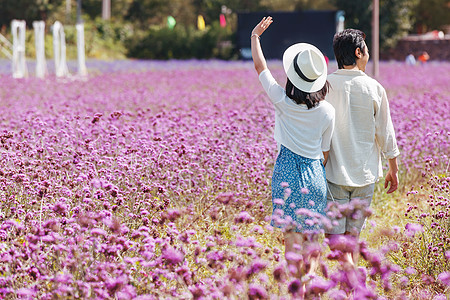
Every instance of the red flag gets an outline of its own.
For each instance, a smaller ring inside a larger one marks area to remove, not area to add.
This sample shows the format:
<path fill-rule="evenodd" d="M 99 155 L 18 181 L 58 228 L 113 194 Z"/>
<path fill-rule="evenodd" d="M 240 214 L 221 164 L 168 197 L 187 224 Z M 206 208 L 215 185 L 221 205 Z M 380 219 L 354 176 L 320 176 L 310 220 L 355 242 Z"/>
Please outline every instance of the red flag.
<path fill-rule="evenodd" d="M 226 27 L 226 21 L 225 16 L 224 14 L 220 14 L 220 26 L 222 27 Z"/>

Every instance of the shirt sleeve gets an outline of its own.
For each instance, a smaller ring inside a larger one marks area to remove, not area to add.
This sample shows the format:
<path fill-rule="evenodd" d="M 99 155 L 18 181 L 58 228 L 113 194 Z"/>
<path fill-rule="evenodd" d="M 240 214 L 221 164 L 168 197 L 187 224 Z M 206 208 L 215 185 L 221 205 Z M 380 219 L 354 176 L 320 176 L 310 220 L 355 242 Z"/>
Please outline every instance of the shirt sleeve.
<path fill-rule="evenodd" d="M 325 130 L 322 135 L 322 139 L 321 148 L 323 152 L 326 152 L 330 150 L 331 145 L 331 141 L 334 130 L 335 124 L 335 115 L 334 108 L 330 113 L 330 117 L 331 119 L 329 120 L 327 128 Z"/>
<path fill-rule="evenodd" d="M 260 73 L 259 78 L 260 81 L 265 91 L 269 97 L 272 103 L 275 104 L 282 101 L 286 95 L 285 90 L 285 89 L 280 86 L 267 68 Z"/>
<path fill-rule="evenodd" d="M 378 144 L 385 158 L 390 159 L 397 157 L 400 153 L 398 148 L 393 124 L 391 118 L 389 105 L 386 93 L 384 89 L 382 89 L 381 94 L 381 101 L 375 113 L 375 137 Z"/>

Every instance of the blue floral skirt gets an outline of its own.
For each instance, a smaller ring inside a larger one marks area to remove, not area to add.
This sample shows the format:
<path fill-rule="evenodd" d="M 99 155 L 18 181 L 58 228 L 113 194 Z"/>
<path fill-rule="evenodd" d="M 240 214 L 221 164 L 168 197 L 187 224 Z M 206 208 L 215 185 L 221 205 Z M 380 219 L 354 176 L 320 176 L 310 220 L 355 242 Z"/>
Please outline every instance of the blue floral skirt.
<path fill-rule="evenodd" d="M 275 163 L 272 180 L 272 199 L 273 209 L 271 225 L 275 227 L 298 232 L 316 231 L 322 229 L 322 222 L 325 217 L 325 210 L 327 203 L 326 197 L 327 193 L 325 169 L 320 159 L 312 159 L 303 157 L 291 151 L 287 148 L 281 145 L 281 149 Z"/>

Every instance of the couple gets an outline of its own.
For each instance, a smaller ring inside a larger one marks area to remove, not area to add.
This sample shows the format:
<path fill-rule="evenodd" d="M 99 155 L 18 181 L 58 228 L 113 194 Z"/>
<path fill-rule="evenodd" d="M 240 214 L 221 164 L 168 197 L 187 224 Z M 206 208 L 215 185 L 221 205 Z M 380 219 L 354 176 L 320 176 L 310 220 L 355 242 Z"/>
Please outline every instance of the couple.
<path fill-rule="evenodd" d="M 375 182 L 383 175 L 380 152 L 389 160 L 389 169 L 386 174 L 385 188 L 389 187 L 388 193 L 394 192 L 398 185 L 398 167 L 396 158 L 399 154 L 385 90 L 379 83 L 364 73 L 369 57 L 368 49 L 364 41 L 366 35 L 358 30 L 348 29 L 336 34 L 333 40 L 333 47 L 339 70 L 327 76 L 327 67 L 323 54 L 315 47 L 309 44 L 301 43 L 293 45 L 286 50 L 283 56 L 283 66 L 287 76 L 286 88 L 281 87 L 273 77 L 267 67 L 260 43 L 260 35 L 272 24 L 272 17 L 264 18 L 253 30 L 251 36 L 252 57 L 262 85 L 275 107 L 275 139 L 280 148 L 274 168 L 272 180 L 272 191 L 273 207 L 272 226 L 284 228 L 285 253 L 296 252 L 295 247 L 301 246 L 306 238 L 305 232 L 319 228 L 310 217 L 315 214 L 326 215 L 327 201 L 345 204 L 356 198 L 365 202 L 369 207 L 374 191 Z M 325 228 L 325 233 L 331 238 L 344 234 L 358 237 L 366 218 L 362 216 L 357 219 L 348 217 L 332 220 L 332 228 Z M 345 259 L 354 264 L 352 255 L 347 252 Z M 299 211 L 312 211 L 310 215 L 304 213 L 299 215 Z"/>

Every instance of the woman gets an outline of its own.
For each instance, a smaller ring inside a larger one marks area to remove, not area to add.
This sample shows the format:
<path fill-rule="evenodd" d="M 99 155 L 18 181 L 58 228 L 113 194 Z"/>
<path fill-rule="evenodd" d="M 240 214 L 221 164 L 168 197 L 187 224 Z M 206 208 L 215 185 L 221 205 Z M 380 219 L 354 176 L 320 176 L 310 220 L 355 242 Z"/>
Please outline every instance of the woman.
<path fill-rule="evenodd" d="M 287 78 L 286 88 L 281 87 L 273 77 L 267 67 L 260 43 L 260 37 L 273 21 L 270 15 L 255 26 L 251 35 L 251 45 L 253 61 L 261 83 L 273 104 L 275 109 L 275 138 L 279 148 L 272 179 L 272 190 L 273 212 L 271 224 L 284 230 L 285 253 L 288 264 L 294 265 L 290 253 L 300 252 L 295 248 L 305 247 L 304 242 L 311 232 L 316 232 L 320 229 L 322 224 L 318 222 L 317 216 L 324 216 L 326 205 L 326 181 L 324 165 L 327 159 L 332 135 L 334 128 L 334 108 L 324 100 L 329 88 L 327 80 L 327 68 L 324 56 L 317 48 L 312 45 L 304 43 L 294 44 L 285 51 L 283 57 L 283 65 Z M 301 269 L 310 272 L 314 270 L 315 259 L 309 256 L 306 260 L 309 268 L 302 264 L 294 264 L 297 268 L 297 276 L 301 276 Z"/>

